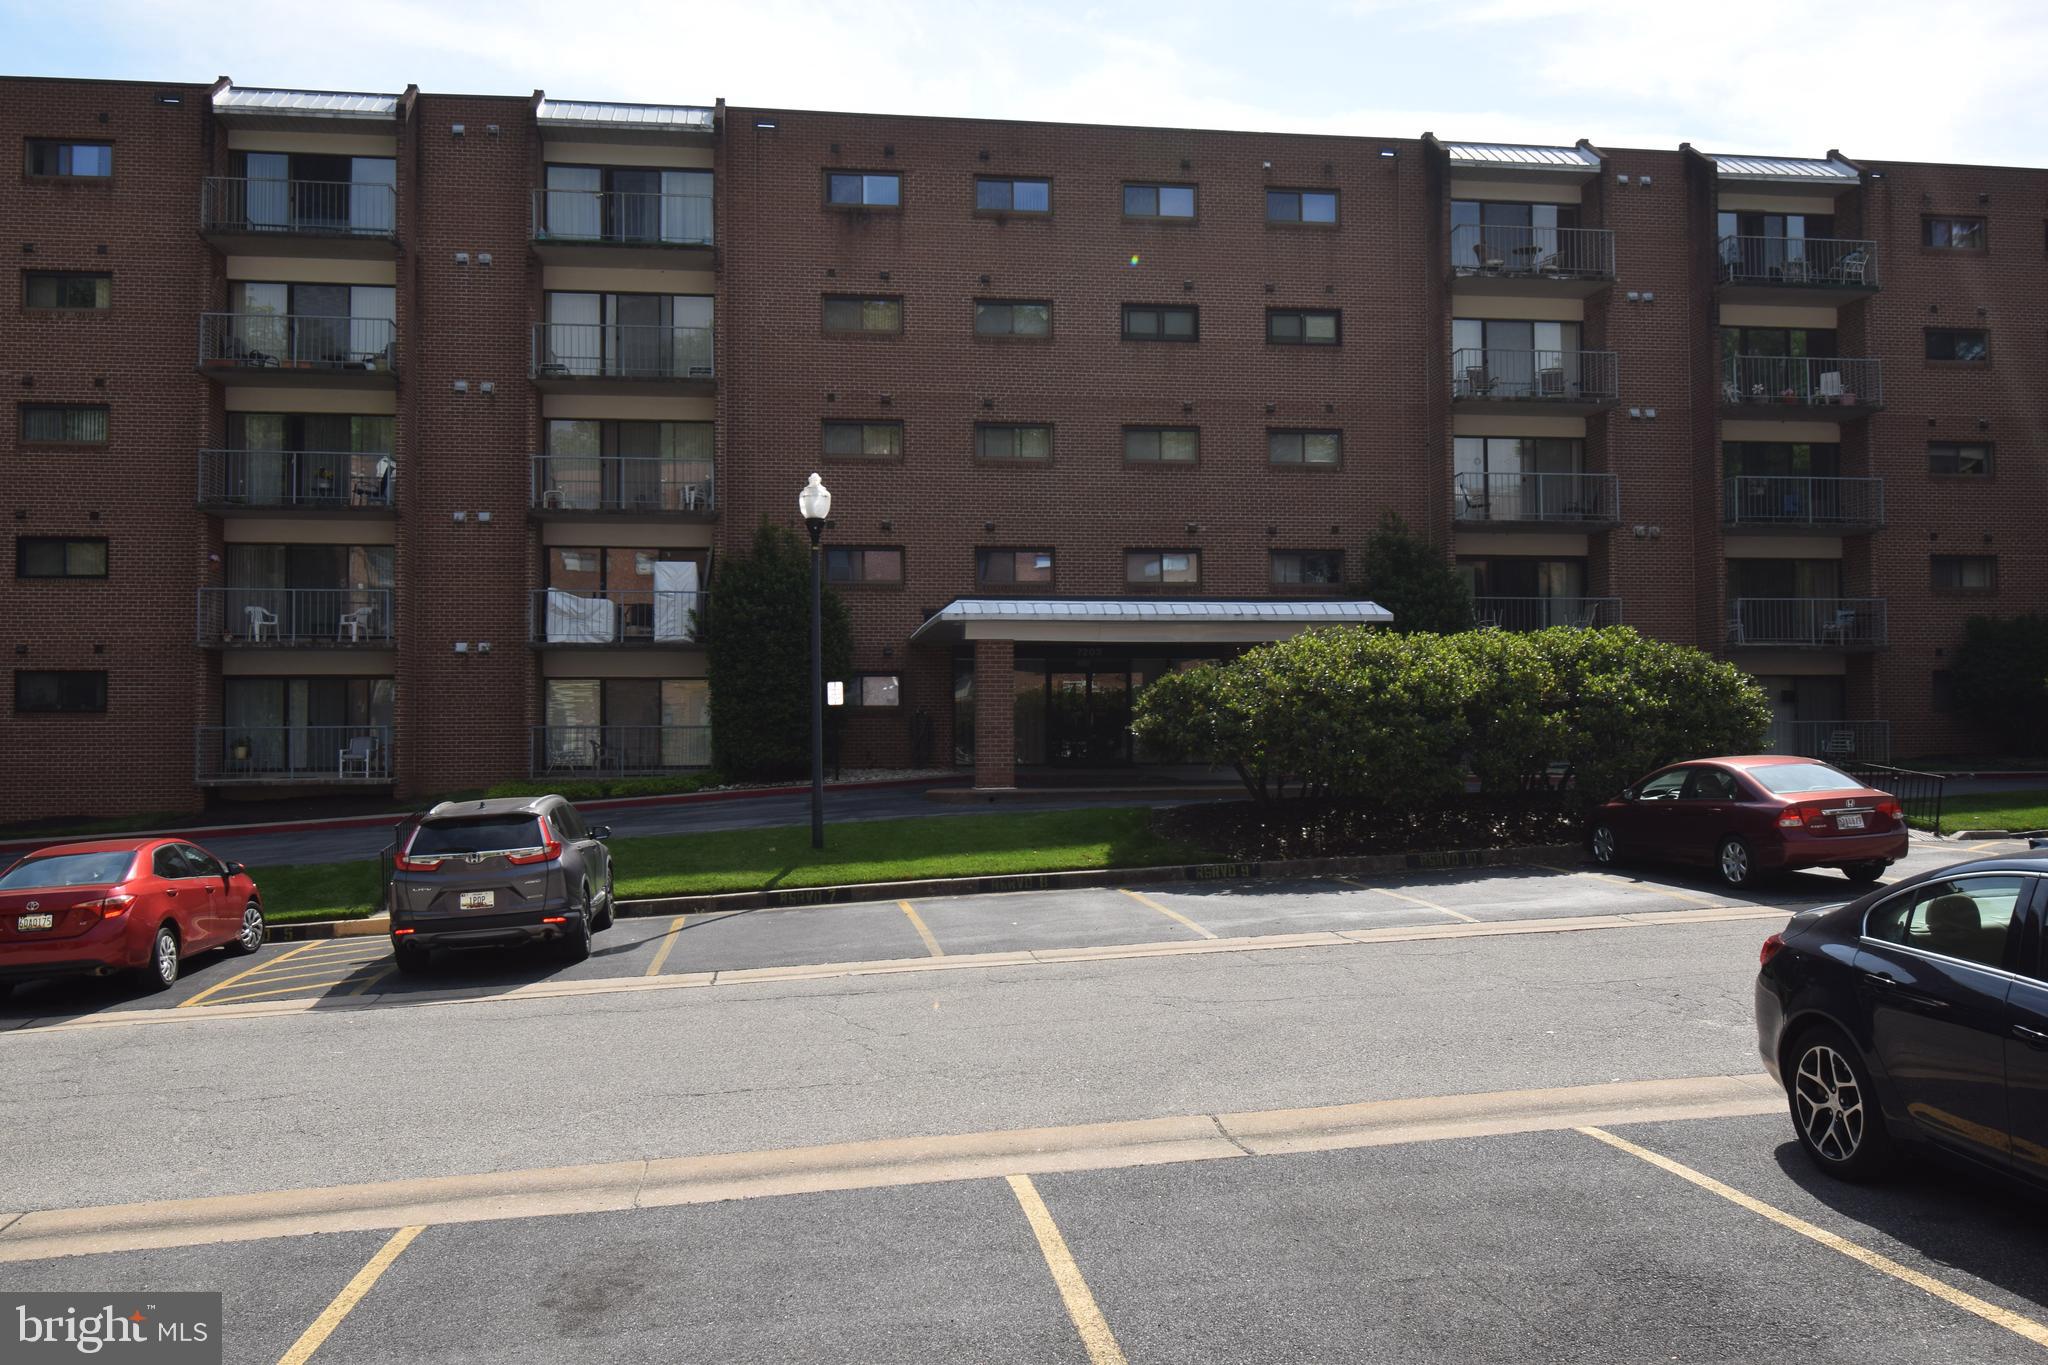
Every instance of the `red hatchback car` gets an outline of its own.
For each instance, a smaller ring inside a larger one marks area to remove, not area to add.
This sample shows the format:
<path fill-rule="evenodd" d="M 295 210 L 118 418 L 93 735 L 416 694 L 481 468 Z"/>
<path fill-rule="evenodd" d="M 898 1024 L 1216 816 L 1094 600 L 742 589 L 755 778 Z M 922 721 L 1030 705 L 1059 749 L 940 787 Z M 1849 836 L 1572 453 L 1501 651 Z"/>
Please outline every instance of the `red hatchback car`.
<path fill-rule="evenodd" d="M 181 959 L 218 946 L 246 955 L 263 945 L 267 930 L 258 889 L 242 864 L 224 863 L 191 843 L 175 839 L 147 838 L 74 843 L 43 849 L 22 858 L 0 874 L 0 994 L 14 981 L 45 976 L 132 974 L 143 990 L 160 991 L 177 981 Z"/>
<path fill-rule="evenodd" d="M 1908 832 L 1899 801 L 1818 760 L 1785 755 L 1749 755 L 1691 761 L 1660 769 L 1599 808 L 1589 833 L 1593 856 L 1603 865 L 1634 857 L 1711 866 L 1731 887 L 1751 884 L 1761 873 L 1811 867 L 1838 867 L 1853 881 L 1873 882 L 1908 851 Z"/>

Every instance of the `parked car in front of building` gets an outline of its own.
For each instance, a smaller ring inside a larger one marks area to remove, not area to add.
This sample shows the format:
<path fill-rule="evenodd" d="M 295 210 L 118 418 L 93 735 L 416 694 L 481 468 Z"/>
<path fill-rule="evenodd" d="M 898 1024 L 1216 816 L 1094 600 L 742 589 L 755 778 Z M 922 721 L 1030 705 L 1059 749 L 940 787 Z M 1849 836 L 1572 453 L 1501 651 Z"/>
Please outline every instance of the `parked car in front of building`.
<path fill-rule="evenodd" d="M 265 940 L 267 928 L 258 887 L 242 864 L 223 862 L 189 841 L 151 837 L 70 843 L 37 850 L 0 872 L 0 993 L 18 980 L 73 975 L 105 976 L 126 971 L 144 991 L 162 991 L 177 982 L 183 958 L 221 946 L 240 954 L 254 953 Z"/>
<path fill-rule="evenodd" d="M 405 972 L 425 969 L 435 947 L 471 947 L 546 942 L 567 962 L 582 961 L 589 956 L 591 936 L 613 922 L 613 870 L 605 826 L 589 827 L 565 797 L 551 796 L 443 803 L 402 823 L 388 854 L 391 873 L 386 895 L 396 965 Z"/>
<path fill-rule="evenodd" d="M 1747 886 L 1764 873 L 1814 867 L 1840 868 L 1852 881 L 1873 882 L 1908 851 L 1908 830 L 1900 804 L 1892 795 L 1868 786 L 1824 762 L 1795 756 L 1749 755 L 1695 760 L 1668 766 L 1649 775 L 1597 809 L 1588 833 L 1593 857 L 1604 865 L 1637 858 L 1707 866 L 1731 887 Z"/>

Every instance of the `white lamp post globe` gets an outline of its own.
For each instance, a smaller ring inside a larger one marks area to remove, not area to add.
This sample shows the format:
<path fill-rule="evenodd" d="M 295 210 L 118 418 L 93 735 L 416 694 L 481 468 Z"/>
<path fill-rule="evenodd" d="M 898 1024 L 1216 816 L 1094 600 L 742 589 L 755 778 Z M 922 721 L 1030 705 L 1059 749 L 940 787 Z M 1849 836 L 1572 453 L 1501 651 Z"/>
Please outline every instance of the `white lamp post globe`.
<path fill-rule="evenodd" d="M 814 472 L 810 476 L 798 499 L 801 516 L 808 521 L 822 521 L 828 518 L 832 499 L 830 492 L 822 483 L 820 475 Z"/>

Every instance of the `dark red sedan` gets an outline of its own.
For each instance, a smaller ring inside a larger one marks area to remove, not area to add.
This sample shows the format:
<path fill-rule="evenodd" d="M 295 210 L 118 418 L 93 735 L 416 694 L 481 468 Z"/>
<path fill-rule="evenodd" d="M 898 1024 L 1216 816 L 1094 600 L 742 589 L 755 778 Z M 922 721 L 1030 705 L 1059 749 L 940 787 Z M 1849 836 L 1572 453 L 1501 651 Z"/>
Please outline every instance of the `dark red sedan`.
<path fill-rule="evenodd" d="M 1658 770 L 1599 808 L 1589 834 L 1595 860 L 1606 865 L 1632 857 L 1710 866 L 1731 886 L 1747 886 L 1762 873 L 1810 867 L 1837 867 L 1853 881 L 1872 882 L 1908 851 L 1908 832 L 1899 801 L 1818 760 L 1784 755 L 1748 755 L 1690 761 Z"/>
<path fill-rule="evenodd" d="M 189 841 L 151 837 L 75 843 L 38 850 L 0 872 L 0 994 L 14 981 L 49 976 L 131 973 L 143 990 L 160 991 L 177 981 L 182 958 L 220 946 L 245 955 L 262 946 L 267 930 L 258 889 L 242 864 L 224 863 Z"/>

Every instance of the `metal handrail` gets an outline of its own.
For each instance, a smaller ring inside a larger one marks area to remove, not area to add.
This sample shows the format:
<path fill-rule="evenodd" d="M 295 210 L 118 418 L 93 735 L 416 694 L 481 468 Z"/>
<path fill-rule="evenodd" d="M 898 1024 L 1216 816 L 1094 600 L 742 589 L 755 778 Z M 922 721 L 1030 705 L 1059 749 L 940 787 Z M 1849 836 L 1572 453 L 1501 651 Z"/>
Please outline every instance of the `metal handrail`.
<path fill-rule="evenodd" d="M 210 368 L 276 369 L 283 368 L 322 371 L 395 372 L 395 322 L 388 318 L 262 313 L 203 313 L 199 320 L 199 365 Z"/>
<path fill-rule="evenodd" d="M 535 325 L 532 341 L 532 378 L 601 378 L 643 380 L 680 380 L 714 376 L 714 332 L 709 326 L 668 326 L 653 324 L 544 323 Z"/>
<path fill-rule="evenodd" d="M 1731 645 L 1793 647 L 1877 647 L 1887 644 L 1887 603 L 1885 599 L 1826 597 L 1822 598 L 1737 598 L 1730 601 L 1728 611 L 1728 640 Z"/>
<path fill-rule="evenodd" d="M 532 234 L 534 241 L 585 243 L 692 246 L 710 246 L 713 242 L 714 195 L 707 193 L 678 193 L 537 189 L 532 192 Z"/>
<path fill-rule="evenodd" d="M 646 589 L 594 589 L 554 587 L 534 591 L 529 642 L 536 645 L 650 645 L 684 647 L 703 643 L 708 592 Z"/>
<path fill-rule="evenodd" d="M 1486 348 L 1461 348 L 1452 353 L 1453 399 L 1533 401 L 1610 401 L 1618 396 L 1618 356 L 1610 351 Z"/>
<path fill-rule="evenodd" d="M 1868 239 L 1795 238 L 1737 234 L 1720 237 L 1717 244 L 1718 278 L 1723 282 L 1823 288 L 1877 287 L 1878 283 L 1876 243 Z"/>
<path fill-rule="evenodd" d="M 1604 473 L 1542 472 L 1464 472 L 1454 475 L 1454 520 L 1466 522 L 1611 522 L 1620 519 L 1618 476 Z"/>
<path fill-rule="evenodd" d="M 1851 762 L 1839 764 L 1843 770 L 1867 786 L 1887 792 L 1898 800 L 1908 823 L 1941 833 L 1947 775 L 1895 768 L 1876 762 Z"/>
<path fill-rule="evenodd" d="M 1769 742 L 1771 752 L 1795 754 L 1838 763 L 1889 763 L 1891 750 L 1889 721 L 1878 720 L 1858 721 L 1836 720 L 1777 720 L 1772 723 Z"/>
<path fill-rule="evenodd" d="M 609 725 L 533 726 L 530 774 L 537 778 L 559 775 L 626 776 L 655 774 L 708 767 L 712 760 L 710 726 Z"/>
<path fill-rule="evenodd" d="M 1723 402 L 1733 405 L 1877 406 L 1883 404 L 1881 360 L 1871 358 L 1849 357 L 1798 357 L 1739 355 L 1730 357 L 1723 372 Z"/>
<path fill-rule="evenodd" d="M 1621 600 L 1616 597 L 1517 597 L 1485 596 L 1473 598 L 1475 619 L 1480 627 L 1516 631 L 1528 631 L 1557 627 L 1592 628 L 1621 624 Z"/>
<path fill-rule="evenodd" d="M 231 586 L 198 588 L 197 641 L 200 645 L 254 646 L 259 645 L 385 647 L 393 641 L 392 591 L 387 588 L 284 588 Z"/>
<path fill-rule="evenodd" d="M 1799 526 L 1859 526 L 1878 527 L 1884 524 L 1883 479 L 1876 478 L 1734 475 L 1724 479 L 1724 524 L 1731 526 L 1758 525 Z"/>
<path fill-rule="evenodd" d="M 259 782 L 293 781 L 311 783 L 371 782 L 389 783 L 392 772 L 392 727 L 385 725 L 217 726 L 195 726 L 195 781 L 200 783 L 244 780 Z"/>
<path fill-rule="evenodd" d="M 388 508 L 395 504 L 396 460 L 387 452 L 204 449 L 198 453 L 198 502 L 200 506 L 240 506 L 274 508 Z"/>
<path fill-rule="evenodd" d="M 531 507 L 542 510 L 667 513 L 708 513 L 716 509 L 713 461 L 663 457 L 540 455 L 532 457 Z"/>
<path fill-rule="evenodd" d="M 202 230 L 286 234 L 374 237 L 395 236 L 395 186 L 386 183 L 213 176 L 202 181 L 201 226 Z"/>
<path fill-rule="evenodd" d="M 1461 276 L 1579 279 L 1612 279 L 1615 273 L 1614 232 L 1605 228 L 1549 227 L 1461 223 L 1451 230 L 1450 248 L 1452 269 Z"/>

